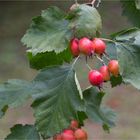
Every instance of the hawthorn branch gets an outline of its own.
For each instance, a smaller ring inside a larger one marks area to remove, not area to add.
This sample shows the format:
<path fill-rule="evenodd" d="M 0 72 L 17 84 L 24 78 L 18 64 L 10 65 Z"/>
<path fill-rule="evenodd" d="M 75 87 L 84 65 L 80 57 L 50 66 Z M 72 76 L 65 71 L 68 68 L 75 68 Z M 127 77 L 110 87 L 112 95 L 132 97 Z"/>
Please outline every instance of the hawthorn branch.
<path fill-rule="evenodd" d="M 101 0 L 98 0 L 98 2 L 96 6 L 96 7 L 100 7 L 99 6 L 101 2 Z"/>
<path fill-rule="evenodd" d="M 72 64 L 72 69 L 80 57 L 80 55 L 77 57 L 76 58 Z"/>
<path fill-rule="evenodd" d="M 88 65 L 90 64 L 86 63 L 87 68 L 90 70 L 92 70 L 92 68 Z"/>
<path fill-rule="evenodd" d="M 105 65 L 105 61 L 104 63 L 103 58 L 102 60 L 99 56 L 95 55 L 96 58 L 104 65 Z"/>
<path fill-rule="evenodd" d="M 96 0 L 92 0 L 91 3 L 93 7 L 94 5 Z"/>
<path fill-rule="evenodd" d="M 106 53 L 102 55 L 105 57 L 109 62 L 111 60 Z"/>

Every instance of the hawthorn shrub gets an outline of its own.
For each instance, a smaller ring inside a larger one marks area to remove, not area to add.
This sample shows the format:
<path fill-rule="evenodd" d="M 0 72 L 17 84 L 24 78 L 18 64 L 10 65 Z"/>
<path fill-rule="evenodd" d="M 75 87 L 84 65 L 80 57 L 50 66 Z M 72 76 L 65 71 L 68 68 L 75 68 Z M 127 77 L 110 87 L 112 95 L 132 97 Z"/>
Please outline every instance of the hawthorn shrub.
<path fill-rule="evenodd" d="M 15 108 L 25 103 L 30 98 L 34 99 L 31 107 L 34 109 L 35 125 L 25 125 L 17 124 L 11 128 L 11 133 L 4 139 L 8 140 L 13 139 L 34 140 L 47 139 L 51 137 L 55 140 L 87 140 L 88 138 L 87 132 L 82 128 L 84 125 L 84 120 L 88 119 L 88 118 L 102 125 L 104 130 L 108 132 L 111 127 L 115 126 L 115 119 L 116 113 L 108 107 L 102 107 L 102 99 L 106 94 L 103 87 L 107 81 L 111 84 L 112 88 L 121 84 L 132 84 L 135 88 L 140 89 L 140 29 L 140 22 L 137 21 L 140 16 L 140 4 L 137 0 L 131 1 L 121 1 L 123 9 L 123 15 L 127 16 L 129 20 L 133 23 L 134 27 L 117 32 L 108 37 L 103 38 L 101 32 L 102 24 L 102 20 L 97 8 L 99 5 L 99 1 L 93 0 L 91 3 L 81 4 L 76 3 L 72 5 L 67 13 L 54 6 L 42 11 L 41 15 L 32 19 L 32 22 L 29 28 L 23 37 L 21 41 L 27 48 L 27 53 L 31 68 L 33 68 L 39 71 L 35 78 L 31 81 L 15 79 L 10 80 L 0 85 L 0 117 L 4 116 L 8 108 Z M 89 73 L 86 73 L 91 86 L 82 91 L 80 85 L 80 83 L 76 75 L 77 71 L 75 69 L 76 62 L 82 57 L 85 57 L 85 66 L 89 69 Z M 90 58 L 95 64 L 93 69 L 89 66 L 88 61 Z"/>

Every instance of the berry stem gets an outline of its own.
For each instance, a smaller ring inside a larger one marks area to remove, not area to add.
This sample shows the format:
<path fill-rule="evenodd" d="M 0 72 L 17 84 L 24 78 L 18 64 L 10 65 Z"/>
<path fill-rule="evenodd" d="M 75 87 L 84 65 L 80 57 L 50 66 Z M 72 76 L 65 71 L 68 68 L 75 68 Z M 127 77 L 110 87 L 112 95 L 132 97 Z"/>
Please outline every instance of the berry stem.
<path fill-rule="evenodd" d="M 105 52 L 103 55 L 109 62 L 111 60 Z"/>
<path fill-rule="evenodd" d="M 103 38 L 99 38 L 102 40 L 114 43 L 115 45 L 116 43 L 116 42 L 110 39 Z"/>
<path fill-rule="evenodd" d="M 88 65 L 90 64 L 86 63 L 87 68 L 90 70 L 92 70 L 92 68 Z"/>
<path fill-rule="evenodd" d="M 105 61 L 104 63 L 103 58 L 102 60 L 99 56 L 95 55 L 96 58 L 104 65 L 105 65 Z"/>
<path fill-rule="evenodd" d="M 72 70 L 74 66 L 80 57 L 79 55 L 74 61 L 72 64 Z"/>
<path fill-rule="evenodd" d="M 99 6 L 101 2 L 101 0 L 98 0 L 98 2 L 96 6 L 96 7 L 100 7 Z"/>

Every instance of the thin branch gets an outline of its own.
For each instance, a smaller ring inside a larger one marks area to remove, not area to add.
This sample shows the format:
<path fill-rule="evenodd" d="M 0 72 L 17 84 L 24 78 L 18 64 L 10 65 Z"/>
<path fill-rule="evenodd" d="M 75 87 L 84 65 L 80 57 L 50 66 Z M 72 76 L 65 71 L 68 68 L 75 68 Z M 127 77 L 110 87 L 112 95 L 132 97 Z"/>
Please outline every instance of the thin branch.
<path fill-rule="evenodd" d="M 87 68 L 90 70 L 92 70 L 92 68 L 88 65 L 90 64 L 86 63 Z"/>
<path fill-rule="evenodd" d="M 110 39 L 104 38 L 99 38 L 105 41 L 111 42 L 115 44 L 116 44 L 116 42 Z"/>
<path fill-rule="evenodd" d="M 103 55 L 109 62 L 111 60 L 105 52 Z"/>
<path fill-rule="evenodd" d="M 93 7 L 94 5 L 96 0 L 92 0 L 91 3 Z"/>
<path fill-rule="evenodd" d="M 77 61 L 80 57 L 80 55 L 77 57 L 76 58 L 72 64 L 72 68 L 73 68 Z"/>
<path fill-rule="evenodd" d="M 101 2 L 101 0 L 98 0 L 98 2 L 96 6 L 96 7 L 100 7 L 99 6 Z"/>
<path fill-rule="evenodd" d="M 95 55 L 96 58 L 104 65 L 105 65 L 105 61 L 104 63 L 103 58 L 102 60 L 99 56 Z"/>

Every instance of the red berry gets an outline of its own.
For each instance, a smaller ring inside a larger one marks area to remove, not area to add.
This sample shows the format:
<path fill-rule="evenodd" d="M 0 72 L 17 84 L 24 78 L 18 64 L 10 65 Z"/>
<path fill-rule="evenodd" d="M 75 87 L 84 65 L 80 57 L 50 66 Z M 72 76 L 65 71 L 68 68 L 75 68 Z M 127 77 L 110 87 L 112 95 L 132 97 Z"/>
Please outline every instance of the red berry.
<path fill-rule="evenodd" d="M 72 120 L 70 126 L 70 128 L 75 129 L 77 129 L 79 126 L 79 124 L 77 120 Z"/>
<path fill-rule="evenodd" d="M 93 54 L 94 52 L 94 45 L 92 41 L 85 37 L 79 40 L 79 49 L 81 52 L 82 53 L 89 56 Z"/>
<path fill-rule="evenodd" d="M 119 65 L 117 60 L 111 60 L 108 65 L 108 67 L 109 71 L 113 74 L 111 75 L 118 76 L 119 72 Z"/>
<path fill-rule="evenodd" d="M 108 68 L 108 66 L 105 66 L 105 65 L 99 68 L 101 69 L 99 70 L 103 77 L 104 81 L 109 81 L 110 79 L 110 74 Z"/>
<path fill-rule="evenodd" d="M 76 140 L 74 136 L 74 131 L 70 130 L 71 129 L 67 129 L 63 131 L 62 136 L 62 140 Z"/>
<path fill-rule="evenodd" d="M 101 86 L 104 80 L 103 81 L 103 76 L 99 71 L 95 70 L 91 70 L 89 73 L 89 76 L 88 77 L 91 84 L 99 87 Z"/>
<path fill-rule="evenodd" d="M 87 135 L 86 131 L 85 131 L 82 129 L 77 129 L 75 132 L 75 136 L 76 140 L 87 140 Z"/>
<path fill-rule="evenodd" d="M 80 53 L 79 46 L 78 47 L 79 40 L 76 38 L 75 38 L 71 40 L 70 48 L 71 52 L 73 55 L 73 56 L 77 57 Z"/>
<path fill-rule="evenodd" d="M 93 43 L 95 47 L 95 53 L 100 54 L 98 55 L 103 55 L 101 54 L 105 53 L 106 45 L 104 41 L 99 38 L 94 38 L 93 41 Z"/>
<path fill-rule="evenodd" d="M 53 137 L 53 140 L 62 140 L 62 135 L 61 134 L 57 134 L 57 135 Z"/>

